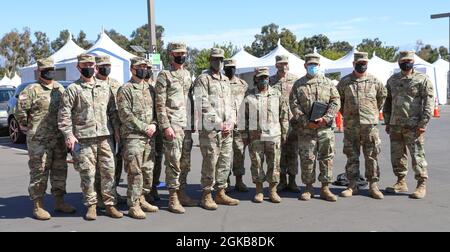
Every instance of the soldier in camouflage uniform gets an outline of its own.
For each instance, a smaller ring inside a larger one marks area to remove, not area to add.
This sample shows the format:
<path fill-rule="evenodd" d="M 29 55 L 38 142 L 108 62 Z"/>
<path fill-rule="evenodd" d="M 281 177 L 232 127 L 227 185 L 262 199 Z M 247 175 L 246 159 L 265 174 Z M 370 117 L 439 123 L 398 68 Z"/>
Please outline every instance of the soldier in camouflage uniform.
<path fill-rule="evenodd" d="M 78 56 L 78 68 L 81 74 L 80 79 L 70 86 L 64 93 L 61 104 L 58 117 L 58 125 L 64 136 L 66 141 L 66 145 L 72 152 L 75 164 L 75 169 L 80 173 L 81 181 L 81 186 L 84 197 L 84 202 L 87 208 L 86 220 L 97 220 L 97 215 L 96 206 L 98 202 L 96 192 L 94 187 L 96 170 L 100 169 L 102 198 L 106 207 L 106 215 L 115 218 L 122 218 L 123 214 L 118 211 L 115 207 L 115 183 L 114 179 L 115 173 L 114 150 L 112 138 L 115 129 L 119 127 L 119 122 L 114 96 L 109 85 L 105 82 L 94 78 L 95 70 L 95 60 L 94 56 L 83 54 Z"/>
<path fill-rule="evenodd" d="M 117 80 L 110 77 L 109 76 L 111 72 L 111 61 L 109 56 L 96 56 L 96 65 L 97 73 L 96 78 L 109 84 L 115 100 L 117 105 L 117 94 L 119 89 L 121 85 Z M 114 145 L 115 161 L 116 165 L 115 170 L 115 177 L 116 187 L 120 184 L 121 176 L 123 170 L 122 149 L 122 145 L 120 141 L 120 134 L 117 129 L 114 136 Z M 97 194 L 98 199 L 98 203 L 97 207 L 104 209 L 103 200 L 101 196 L 101 185 L 100 181 L 101 179 L 100 172 L 98 169 L 96 172 L 95 186 Z M 118 203 L 122 204 L 126 203 L 126 198 L 122 197 L 117 192 L 117 188 L 116 190 L 116 199 Z"/>
<path fill-rule="evenodd" d="M 300 157 L 301 163 L 302 180 L 306 187 L 305 192 L 300 196 L 300 200 L 309 201 L 314 195 L 314 189 L 313 185 L 316 179 L 315 166 L 318 161 L 320 170 L 319 181 L 322 183 L 321 198 L 328 201 L 333 202 L 337 201 L 337 197 L 329 190 L 329 186 L 332 182 L 333 178 L 332 172 L 335 153 L 335 137 L 333 129 L 336 114 L 340 111 L 340 97 L 338 92 L 335 87 L 329 79 L 319 73 L 320 67 L 320 56 L 313 54 L 309 54 L 305 56 L 307 75 L 298 80 L 294 86 L 290 98 L 290 106 L 298 127 Z M 327 111 L 324 116 L 314 122 L 310 122 L 312 105 L 316 102 L 328 105 Z"/>
<path fill-rule="evenodd" d="M 235 190 L 239 192 L 249 192 L 247 187 L 243 181 L 243 177 L 245 174 L 245 151 L 249 143 L 248 136 L 245 131 L 244 127 L 239 128 L 239 122 L 238 122 L 233 132 L 233 171 L 236 181 Z M 236 118 L 238 118 L 238 114 L 240 113 L 244 98 L 248 90 L 248 85 L 245 81 L 241 79 L 236 76 L 236 61 L 233 59 L 226 59 L 224 62 L 224 70 L 225 74 L 230 80 L 230 85 L 233 98 L 234 106 L 236 108 L 235 113 Z"/>
<path fill-rule="evenodd" d="M 387 86 L 388 94 L 384 108 L 385 119 L 386 123 L 386 130 L 390 136 L 391 142 L 391 156 L 394 173 L 398 178 L 398 182 L 392 187 L 388 187 L 386 191 L 392 193 L 397 193 L 408 192 L 406 178 L 408 170 L 407 159 L 407 150 L 409 150 L 412 159 L 413 169 L 415 173 L 415 177 L 418 181 L 417 190 L 409 196 L 414 199 L 423 199 L 426 195 L 426 183 L 428 179 L 428 166 L 425 156 L 425 152 L 424 148 L 426 131 L 433 114 L 434 104 L 434 88 L 432 83 L 427 76 L 414 70 L 414 59 L 415 53 L 412 51 L 404 51 L 400 53 L 399 65 L 401 69 L 401 73 L 395 74 L 388 80 Z"/>
<path fill-rule="evenodd" d="M 227 181 L 231 168 L 231 160 L 233 140 L 232 134 L 236 123 L 235 113 L 229 80 L 226 76 L 221 73 L 224 63 L 224 50 L 217 48 L 212 48 L 210 55 L 210 68 L 203 74 L 198 77 L 195 82 L 195 95 L 198 106 L 202 113 L 201 125 L 199 126 L 200 132 L 200 146 L 203 158 L 201 183 L 203 190 L 201 206 L 207 210 L 217 210 L 217 204 L 223 205 L 234 206 L 238 205 L 239 201 L 231 198 L 226 195 Z M 218 190 L 215 202 L 212 197 L 212 192 L 215 188 Z"/>
<path fill-rule="evenodd" d="M 157 188 L 160 183 L 160 179 L 162 170 L 162 161 L 164 153 L 163 144 L 163 135 L 162 131 L 158 127 L 158 129 L 154 136 L 155 140 L 155 160 L 153 172 L 153 180 L 151 193 L 145 196 L 148 202 L 153 203 L 160 200 Z M 153 78 L 153 72 L 152 70 L 153 66 L 152 61 L 148 60 L 147 59 L 148 73 L 144 80 L 156 90 L 156 83 Z"/>
<path fill-rule="evenodd" d="M 270 185 L 269 192 L 269 199 L 274 203 L 281 203 L 281 199 L 277 192 L 277 186 L 280 180 L 281 135 L 286 135 L 289 127 L 289 106 L 286 99 L 281 96 L 281 92 L 276 88 L 270 87 L 269 83 L 269 72 L 268 68 L 258 68 L 255 73 L 254 82 L 256 86 L 245 98 L 245 116 L 247 133 L 250 139 L 249 151 L 252 163 L 251 168 L 253 182 L 256 184 L 256 194 L 254 200 L 255 203 L 262 203 L 264 199 L 263 188 L 263 183 L 267 181 Z M 267 163 L 267 173 L 265 173 L 263 167 L 265 158 Z"/>
<path fill-rule="evenodd" d="M 282 135 L 282 140 L 281 159 L 280 163 L 281 169 L 281 178 L 280 183 L 278 186 L 278 191 L 282 191 L 286 190 L 297 193 L 300 192 L 296 183 L 296 177 L 298 174 L 298 138 L 295 122 L 292 118 L 292 114 L 289 109 L 289 114 L 290 126 L 287 134 Z M 270 83 L 271 87 L 277 88 L 281 93 L 287 104 L 289 104 L 289 97 L 294 83 L 299 79 L 296 75 L 289 73 L 289 57 L 284 55 L 276 56 L 276 67 L 279 72 L 270 78 Z"/>
<path fill-rule="evenodd" d="M 192 143 L 191 130 L 188 126 L 188 116 L 192 111 L 190 100 L 192 100 L 192 80 L 188 71 L 183 68 L 186 60 L 187 46 L 183 43 L 171 43 L 169 46 L 171 62 L 170 69 L 161 72 L 157 78 L 156 89 L 157 96 L 156 103 L 159 124 L 164 133 L 164 138 L 163 138 L 165 154 L 166 174 L 166 182 L 170 193 L 169 204 L 169 211 L 178 214 L 184 214 L 185 210 L 182 206 L 189 207 L 197 206 L 199 203 L 191 199 L 186 193 L 187 181 L 187 176 L 190 170 L 190 155 L 192 148 Z"/>
<path fill-rule="evenodd" d="M 118 106 L 119 116 L 121 123 L 121 133 L 124 146 L 124 155 L 125 166 L 128 176 L 128 195 L 129 216 L 136 219 L 146 219 L 145 212 L 153 213 L 158 211 L 158 208 L 148 203 L 145 199 L 145 194 L 149 194 L 152 188 L 155 153 L 155 147 L 154 136 L 157 131 L 157 126 L 154 88 L 145 81 L 147 74 L 147 62 L 142 58 L 133 58 L 131 61 L 131 68 L 132 76 L 131 80 L 120 89 L 118 93 Z"/>
<path fill-rule="evenodd" d="M 20 125 L 28 130 L 27 135 L 27 139 L 29 158 L 30 178 L 29 191 L 30 197 L 34 204 L 33 214 L 36 219 L 41 220 L 49 220 L 52 216 L 43 208 L 43 201 L 47 188 L 48 180 L 50 176 L 51 188 L 52 193 L 55 198 L 55 211 L 66 213 L 74 213 L 76 209 L 64 202 L 64 196 L 66 192 L 67 166 L 66 160 L 67 154 L 67 150 L 64 143 L 64 137 L 58 129 L 57 119 L 57 115 L 61 98 L 64 92 L 64 86 L 53 80 L 55 76 L 53 60 L 51 58 L 43 59 L 37 61 L 39 81 L 30 85 L 20 94 L 17 105 L 16 117 Z"/>
<path fill-rule="evenodd" d="M 377 186 L 380 179 L 380 170 L 378 162 L 378 156 L 381 152 L 381 142 L 378 128 L 380 112 L 386 98 L 387 94 L 384 84 L 372 75 L 367 72 L 369 60 L 367 53 L 360 52 L 354 54 L 354 72 L 344 77 L 340 82 L 337 87 L 341 100 L 341 111 L 345 119 L 344 122 L 345 129 L 344 134 L 344 153 L 348 159 L 346 167 L 346 173 L 350 183 L 348 189 L 341 193 L 341 197 L 350 197 L 358 193 L 357 181 L 360 176 L 360 161 L 361 147 L 364 153 L 366 172 L 366 178 L 370 185 L 369 195 L 375 199 L 383 199 L 384 197 Z"/>

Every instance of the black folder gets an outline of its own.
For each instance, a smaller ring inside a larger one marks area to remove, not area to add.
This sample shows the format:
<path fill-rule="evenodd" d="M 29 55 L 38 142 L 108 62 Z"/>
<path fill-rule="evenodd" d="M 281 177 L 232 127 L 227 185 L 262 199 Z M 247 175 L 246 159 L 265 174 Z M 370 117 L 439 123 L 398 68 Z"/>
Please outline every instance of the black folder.
<path fill-rule="evenodd" d="M 312 107 L 310 115 L 310 119 L 309 121 L 313 123 L 317 120 L 323 117 L 324 117 L 327 112 L 328 108 L 328 104 L 327 104 L 320 102 L 314 102 Z"/>

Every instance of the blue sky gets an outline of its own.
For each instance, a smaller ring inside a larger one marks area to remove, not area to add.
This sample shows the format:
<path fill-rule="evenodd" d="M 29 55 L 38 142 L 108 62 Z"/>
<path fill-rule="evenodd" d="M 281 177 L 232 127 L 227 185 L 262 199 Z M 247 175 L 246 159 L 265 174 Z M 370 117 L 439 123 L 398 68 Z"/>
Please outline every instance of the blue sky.
<path fill-rule="evenodd" d="M 378 37 L 389 45 L 399 46 L 403 49 L 413 48 L 418 39 L 435 46 L 448 45 L 449 19 L 430 20 L 430 14 L 450 12 L 450 0 L 418 0 L 398 1 L 390 0 L 362 1 L 350 0 L 346 1 L 244 0 L 194 0 L 190 1 L 174 0 L 155 0 L 157 23 L 166 27 L 165 41 L 185 41 L 191 46 L 199 48 L 210 47 L 213 42 L 223 43 L 230 41 L 240 46 L 249 45 L 262 26 L 273 22 L 283 27 L 289 28 L 300 38 L 317 34 L 325 34 L 333 41 L 345 40 L 355 45 L 365 38 L 373 38 Z M 0 22 L 0 36 L 15 28 L 30 27 L 32 31 L 45 31 L 53 41 L 58 35 L 60 30 L 68 29 L 75 35 L 82 29 L 86 32 L 89 40 L 95 40 L 102 27 L 109 29 L 113 28 L 129 37 L 135 28 L 147 22 L 146 0 L 80 0 L 74 1 L 36 0 L 21 0 L 19 5 L 17 1 L 5 1 L 2 5 L 2 20 L 9 20 Z"/>

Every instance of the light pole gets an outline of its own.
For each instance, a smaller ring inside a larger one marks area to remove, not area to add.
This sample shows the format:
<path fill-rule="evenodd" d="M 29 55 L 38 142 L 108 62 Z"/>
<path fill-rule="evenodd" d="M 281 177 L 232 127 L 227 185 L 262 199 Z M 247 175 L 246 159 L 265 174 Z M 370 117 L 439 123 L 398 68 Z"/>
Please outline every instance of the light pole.
<path fill-rule="evenodd" d="M 155 16 L 154 1 L 154 0 L 147 0 L 148 6 L 148 25 L 150 37 L 149 36 L 150 42 L 148 50 L 150 54 L 153 54 L 157 52 L 156 30 Z"/>
<path fill-rule="evenodd" d="M 449 103 L 450 99 L 450 13 L 443 13 L 439 14 L 431 15 L 431 19 L 449 18 L 449 39 L 448 56 L 447 60 L 449 61 L 449 65 L 448 80 L 448 85 L 447 104 Z"/>

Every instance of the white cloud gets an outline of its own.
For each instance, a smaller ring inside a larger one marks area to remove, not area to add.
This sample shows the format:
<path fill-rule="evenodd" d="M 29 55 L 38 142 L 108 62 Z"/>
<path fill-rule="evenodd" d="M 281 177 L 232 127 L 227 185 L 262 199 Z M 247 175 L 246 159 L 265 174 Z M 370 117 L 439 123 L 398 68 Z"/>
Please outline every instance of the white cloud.
<path fill-rule="evenodd" d="M 406 21 L 402 22 L 398 22 L 399 25 L 408 26 L 418 26 L 422 23 L 416 22 L 411 22 Z"/>

